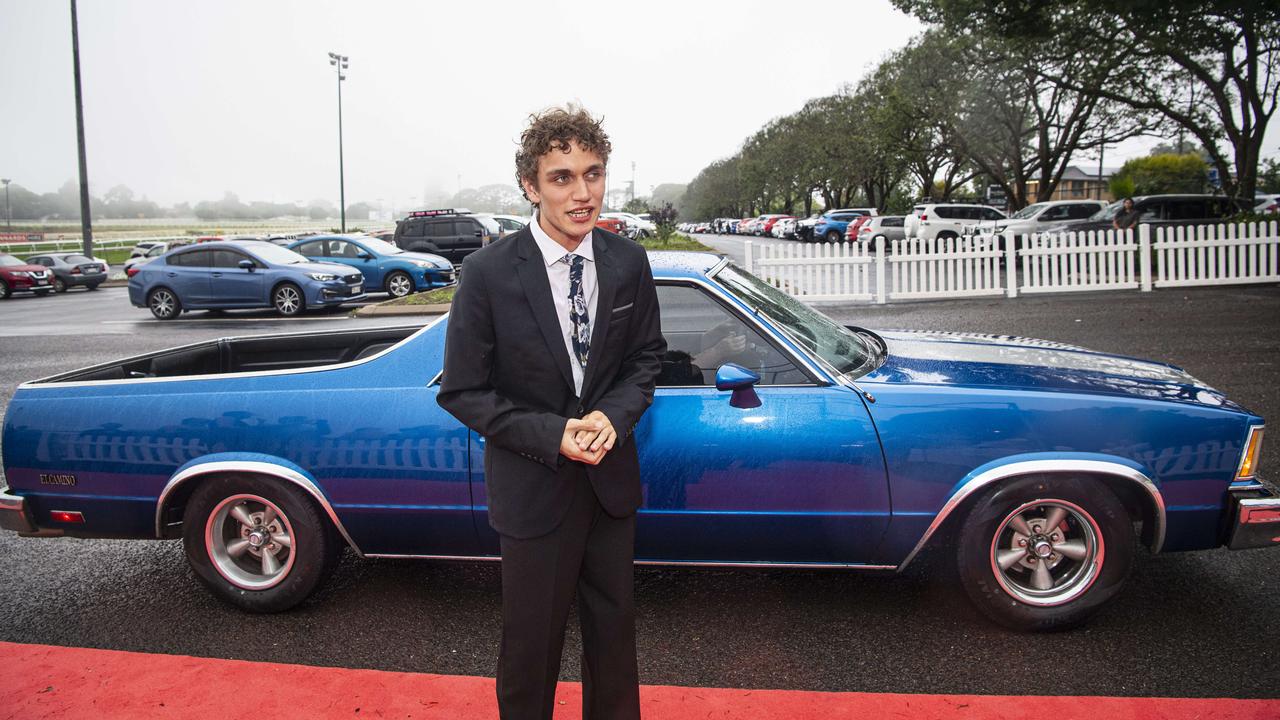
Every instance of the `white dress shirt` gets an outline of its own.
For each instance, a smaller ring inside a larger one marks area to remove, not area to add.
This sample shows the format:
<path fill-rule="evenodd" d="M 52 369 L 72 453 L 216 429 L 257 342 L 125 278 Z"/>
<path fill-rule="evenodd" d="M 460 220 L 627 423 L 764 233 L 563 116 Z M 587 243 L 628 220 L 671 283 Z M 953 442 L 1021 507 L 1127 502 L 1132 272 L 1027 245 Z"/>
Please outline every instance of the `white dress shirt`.
<path fill-rule="evenodd" d="M 587 233 L 575 251 L 571 253 L 550 237 L 539 225 L 539 215 L 535 209 L 530 228 L 546 265 L 547 275 L 561 332 L 569 358 L 576 396 L 581 397 L 585 368 L 578 362 L 572 345 L 571 336 L 572 330 L 569 269 L 568 263 L 560 261 L 567 255 L 575 254 L 584 258 L 582 283 L 588 309 L 588 337 L 597 317 L 597 277 L 592 242 L 592 232 Z"/>

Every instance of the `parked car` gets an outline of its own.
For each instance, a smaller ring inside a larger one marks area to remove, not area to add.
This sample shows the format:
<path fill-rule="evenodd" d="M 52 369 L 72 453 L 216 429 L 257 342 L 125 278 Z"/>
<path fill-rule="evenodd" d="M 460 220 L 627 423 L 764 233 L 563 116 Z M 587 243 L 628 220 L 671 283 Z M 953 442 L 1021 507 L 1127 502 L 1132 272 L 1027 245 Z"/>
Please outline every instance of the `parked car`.
<path fill-rule="evenodd" d="M 166 241 L 140 241 L 130 250 L 130 258 L 145 256 L 154 248 L 158 246 L 167 245 Z"/>
<path fill-rule="evenodd" d="M 1257 194 L 1255 200 L 1253 211 L 1257 213 L 1268 214 L 1280 212 L 1280 194 Z"/>
<path fill-rule="evenodd" d="M 186 241 L 163 241 L 161 242 L 139 243 L 133 250 L 131 256 L 124 264 L 123 269 L 127 277 L 132 277 L 137 267 L 175 248 L 185 246 L 191 243 Z M 142 253 L 137 252 L 142 247 Z"/>
<path fill-rule="evenodd" d="M 616 217 L 611 217 L 599 216 L 595 224 L 596 226 L 619 235 L 626 235 L 627 231 L 627 227 L 625 221 Z"/>
<path fill-rule="evenodd" d="M 518 216 L 501 214 L 489 214 L 485 216 L 493 219 L 499 227 L 500 231 L 500 235 L 504 235 L 519 231 L 528 225 L 530 218 Z"/>
<path fill-rule="evenodd" d="M 77 252 L 57 252 L 33 256 L 26 259 L 26 264 L 43 266 L 52 273 L 51 286 L 55 292 L 62 293 L 73 287 L 84 287 L 90 290 L 97 290 L 98 286 L 108 278 L 109 266 L 104 262 Z"/>
<path fill-rule="evenodd" d="M 1082 623 L 1117 597 L 1129 574 L 1139 539 L 1154 552 L 1276 546 L 1280 500 L 1257 475 L 1263 419 L 1177 367 L 1039 340 L 939 332 L 877 332 L 841 325 L 713 254 L 652 253 L 667 349 L 652 406 L 634 431 L 645 476 L 634 547 L 638 561 L 697 566 L 770 565 L 901 571 L 926 547 L 955 562 L 957 583 L 984 614 L 1020 631 L 1059 629 Z M 210 340 L 54 375 L 18 386 L 3 422 L 3 470 L 10 486 L 0 497 L 0 527 L 37 536 L 182 538 L 193 573 L 214 595 L 235 606 L 261 613 L 294 607 L 318 589 L 346 546 L 362 557 L 498 558 L 499 539 L 487 523 L 482 440 L 437 405 L 447 316 L 425 327 L 385 327 Z M 1154 613 L 1177 597 L 1144 598 Z"/>
<path fill-rule="evenodd" d="M 466 255 L 499 238 L 502 233 L 500 225 L 491 217 L 476 214 L 464 209 L 440 209 L 413 212 L 397 223 L 392 243 L 405 251 L 427 253 L 443 256 L 456 265 L 460 264 Z"/>
<path fill-rule="evenodd" d="M 643 219 L 637 215 L 625 212 L 611 212 L 607 213 L 602 213 L 601 217 L 615 217 L 622 220 L 626 224 L 627 230 L 627 236 L 632 239 L 637 240 L 651 236 L 656 233 L 657 228 L 656 224 L 651 221 Z"/>
<path fill-rule="evenodd" d="M 366 289 L 379 289 L 397 298 L 451 284 L 455 281 L 455 272 L 452 263 L 438 255 L 408 252 L 376 238 L 360 235 L 331 235 L 312 237 L 296 241 L 289 248 L 314 262 L 337 263 L 356 269 L 363 275 Z"/>
<path fill-rule="evenodd" d="M 171 320 L 188 310 L 207 309 L 274 308 L 279 315 L 288 316 L 300 314 L 308 308 L 334 306 L 364 298 L 364 279 L 361 273 L 344 265 L 312 261 L 294 251 L 264 241 L 218 241 L 185 247 L 152 260 L 141 266 L 128 282 L 129 297 L 133 306 L 149 308 L 156 319 Z"/>
<path fill-rule="evenodd" d="M 1006 214 L 998 209 L 981 205 L 954 203 L 928 203 L 915 206 L 911 215 L 906 218 L 904 230 L 906 237 L 925 240 L 955 238 L 970 232 L 972 227 L 979 223 L 1006 220 Z"/>
<path fill-rule="evenodd" d="M 773 236 L 773 229 L 779 221 L 790 219 L 794 221 L 794 216 L 784 215 L 779 215 L 775 216 L 772 216 L 764 221 L 761 226 L 761 235 Z"/>
<path fill-rule="evenodd" d="M 856 241 L 864 243 L 874 243 L 877 238 L 883 237 L 887 242 L 905 237 L 904 226 L 905 216 L 875 216 L 868 218 L 858 226 Z"/>
<path fill-rule="evenodd" d="M 857 241 L 860 228 L 873 218 L 868 215 L 863 215 L 857 217 L 850 221 L 846 227 L 844 240 L 851 242 Z"/>
<path fill-rule="evenodd" d="M 795 237 L 795 228 L 797 219 L 793 217 L 779 219 L 773 226 L 770 233 L 775 237 L 781 239 L 790 239 Z"/>
<path fill-rule="evenodd" d="M 1016 238 L 1042 232 L 1047 228 L 1060 223 L 1086 219 L 1102 210 L 1107 205 L 1101 200 L 1063 200 L 1036 203 L 1026 206 L 1004 220 L 986 220 L 978 222 L 971 230 L 977 234 L 991 234 L 1003 238 Z"/>
<path fill-rule="evenodd" d="M 1158 227 L 1172 227 L 1216 222 L 1253 209 L 1249 203 L 1219 195 L 1195 194 L 1166 194 L 1134 197 L 1134 207 L 1139 213 L 1139 224 L 1146 224 Z M 1084 220 L 1062 222 L 1045 228 L 1044 232 L 1081 232 L 1112 229 L 1114 217 L 1122 209 L 1123 201 L 1111 204 Z"/>
<path fill-rule="evenodd" d="M 32 292 L 37 295 L 42 296 L 47 295 L 52 288 L 51 279 L 51 273 L 45 266 L 28 263 L 10 254 L 0 253 L 0 299 L 8 299 L 15 292 Z"/>

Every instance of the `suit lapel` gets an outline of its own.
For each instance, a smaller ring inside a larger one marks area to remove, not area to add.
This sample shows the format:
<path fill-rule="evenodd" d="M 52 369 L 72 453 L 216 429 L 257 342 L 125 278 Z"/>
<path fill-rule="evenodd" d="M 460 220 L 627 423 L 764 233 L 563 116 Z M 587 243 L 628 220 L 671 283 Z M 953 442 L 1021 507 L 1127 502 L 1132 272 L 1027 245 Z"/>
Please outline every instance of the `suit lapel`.
<path fill-rule="evenodd" d="M 574 385 L 569 364 L 570 360 L 561 331 L 547 275 L 545 262 L 530 231 L 525 231 L 523 237 L 517 238 L 519 245 L 519 258 L 515 266 L 529 305 L 551 353 L 551 357 L 572 393 Z"/>
<path fill-rule="evenodd" d="M 584 371 L 583 389 L 582 398 L 589 397 L 593 379 L 606 343 L 618 280 L 603 232 L 593 234 L 593 244 L 596 267 L 597 296 L 596 315 L 593 319 L 591 342 L 587 365 Z"/>

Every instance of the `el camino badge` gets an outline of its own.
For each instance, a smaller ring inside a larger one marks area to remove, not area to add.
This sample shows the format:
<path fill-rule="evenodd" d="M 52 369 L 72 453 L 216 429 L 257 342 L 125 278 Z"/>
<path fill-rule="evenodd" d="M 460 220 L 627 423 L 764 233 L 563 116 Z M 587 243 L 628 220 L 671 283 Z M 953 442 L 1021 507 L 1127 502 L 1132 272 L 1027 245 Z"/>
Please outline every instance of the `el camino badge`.
<path fill-rule="evenodd" d="M 75 486 L 78 480 L 74 474 L 45 474 L 43 473 L 39 475 L 41 484 L 50 485 Z"/>

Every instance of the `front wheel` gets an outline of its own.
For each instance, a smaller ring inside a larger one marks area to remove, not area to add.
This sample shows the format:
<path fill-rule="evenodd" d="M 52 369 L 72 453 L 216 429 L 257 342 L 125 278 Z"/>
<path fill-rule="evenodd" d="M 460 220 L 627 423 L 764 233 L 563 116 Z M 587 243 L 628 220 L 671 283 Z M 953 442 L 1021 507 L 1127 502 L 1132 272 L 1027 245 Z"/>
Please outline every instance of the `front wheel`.
<path fill-rule="evenodd" d="M 9 284 L 1 278 L 0 281 L 0 300 L 10 298 L 12 294 L 12 290 Z"/>
<path fill-rule="evenodd" d="M 389 274 L 385 281 L 385 288 L 387 293 L 395 298 L 401 298 L 413 293 L 414 285 L 412 278 L 407 273 L 400 271 L 396 271 Z"/>
<path fill-rule="evenodd" d="M 342 544 L 317 506 L 302 489 L 282 481 L 255 476 L 220 476 L 203 481 L 188 501 L 183 520 L 184 549 L 189 564 L 202 583 L 218 598 L 245 611 L 266 613 L 287 610 L 306 600 L 322 583 L 340 559 Z"/>
<path fill-rule="evenodd" d="M 278 314 L 285 317 L 296 316 L 305 309 L 305 300 L 299 287 L 290 283 L 283 283 L 272 292 L 272 304 Z"/>
<path fill-rule="evenodd" d="M 1135 552 L 1132 520 L 1121 501 L 1101 482 L 1066 476 L 1035 476 L 1016 480 L 986 492 L 967 515 L 960 531 L 957 563 L 963 587 L 979 610 L 1001 625 L 1020 631 L 1064 630 L 1085 622 L 1118 594 L 1129 574 Z"/>
<path fill-rule="evenodd" d="M 832 230 L 827 232 L 825 236 L 826 242 L 831 243 L 836 243 L 840 241 L 841 237 L 840 233 L 836 230 Z"/>

